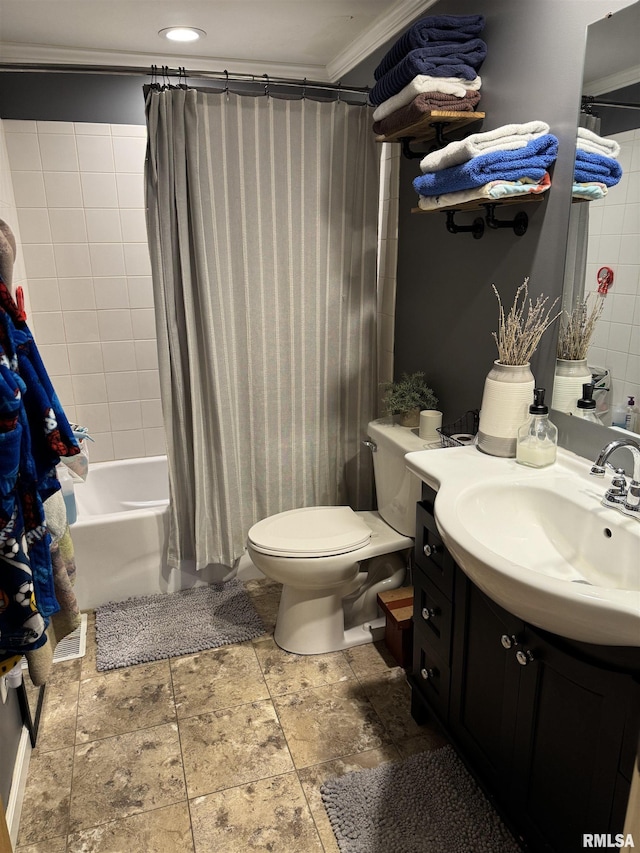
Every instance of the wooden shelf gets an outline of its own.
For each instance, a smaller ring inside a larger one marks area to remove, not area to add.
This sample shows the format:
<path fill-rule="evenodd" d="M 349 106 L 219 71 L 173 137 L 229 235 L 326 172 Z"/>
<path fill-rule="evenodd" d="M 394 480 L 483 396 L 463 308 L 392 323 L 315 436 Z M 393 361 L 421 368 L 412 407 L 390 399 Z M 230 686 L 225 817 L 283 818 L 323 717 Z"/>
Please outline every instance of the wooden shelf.
<path fill-rule="evenodd" d="M 519 205 L 538 202 L 542 202 L 548 191 L 544 193 L 516 196 L 493 200 L 485 198 L 472 200 L 461 204 L 440 207 L 430 210 L 424 210 L 418 207 L 410 209 L 412 213 L 428 214 L 446 211 L 479 211 L 484 209 L 486 205 L 505 206 L 517 204 Z"/>
<path fill-rule="evenodd" d="M 470 112 L 434 110 L 423 115 L 420 120 L 388 135 L 377 135 L 375 141 L 379 143 L 390 142 L 398 142 L 402 139 L 409 137 L 414 141 L 427 141 L 435 138 L 437 133 L 435 125 L 455 125 L 456 130 L 485 118 L 485 112 Z"/>

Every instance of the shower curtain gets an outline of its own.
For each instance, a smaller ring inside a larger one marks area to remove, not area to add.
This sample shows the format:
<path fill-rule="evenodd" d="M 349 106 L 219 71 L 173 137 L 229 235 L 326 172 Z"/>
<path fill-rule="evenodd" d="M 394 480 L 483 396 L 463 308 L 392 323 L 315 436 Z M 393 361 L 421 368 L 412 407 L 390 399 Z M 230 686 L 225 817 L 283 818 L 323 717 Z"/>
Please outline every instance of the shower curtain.
<path fill-rule="evenodd" d="M 145 170 L 148 233 L 152 266 L 162 401 L 168 449 L 171 503 L 168 562 L 174 569 L 193 559 L 197 568 L 235 565 L 245 549 L 248 528 L 259 519 L 297 506 L 347 504 L 356 509 L 370 508 L 374 497 L 370 452 L 361 450 L 361 440 L 376 408 L 376 260 L 379 158 L 371 131 L 370 109 L 338 101 L 289 100 L 177 88 L 152 90 L 147 93 L 148 150 Z"/>

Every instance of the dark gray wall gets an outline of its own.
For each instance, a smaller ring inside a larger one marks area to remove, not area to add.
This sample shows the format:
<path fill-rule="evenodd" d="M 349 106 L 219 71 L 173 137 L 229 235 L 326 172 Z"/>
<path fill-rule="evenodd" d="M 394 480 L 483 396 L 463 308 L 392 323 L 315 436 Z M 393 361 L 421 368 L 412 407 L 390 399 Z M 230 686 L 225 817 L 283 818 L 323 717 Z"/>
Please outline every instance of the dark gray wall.
<path fill-rule="evenodd" d="M 143 84 L 151 82 L 151 77 L 137 75 L 131 76 L 125 75 L 71 74 L 47 72 L 16 72 L 0 71 L 0 118 L 7 119 L 90 122 L 94 123 L 145 124 Z"/>
<path fill-rule="evenodd" d="M 488 56 L 480 72 L 483 81 L 480 108 L 487 113 L 481 131 L 534 119 L 545 120 L 559 140 L 559 154 L 552 173 L 552 185 L 543 203 L 497 208 L 497 218 L 510 219 L 517 209 L 526 210 L 530 227 L 524 237 L 516 237 L 511 230 L 486 230 L 482 240 L 474 240 L 470 234 L 448 234 L 443 213 L 410 214 L 418 199 L 410 183 L 419 173 L 419 160 L 402 160 L 400 184 L 399 245 L 395 361 L 395 374 L 423 370 L 440 399 L 445 420 L 453 420 L 468 409 L 480 406 L 484 380 L 497 354 L 491 332 L 497 328 L 498 306 L 490 284 L 496 284 L 505 305 L 510 305 L 516 289 L 528 275 L 531 296 L 543 293 L 553 301 L 562 291 L 576 129 L 579 112 L 586 25 L 625 3 L 575 0 L 537 0 L 533 3 L 510 0 L 444 0 L 428 10 L 430 14 L 485 14 L 486 24 L 483 36 L 488 46 Z M 551 390 L 557 332 L 548 331 L 531 365 L 538 384 Z M 470 223 L 477 214 L 470 212 L 456 216 L 464 224 Z"/>

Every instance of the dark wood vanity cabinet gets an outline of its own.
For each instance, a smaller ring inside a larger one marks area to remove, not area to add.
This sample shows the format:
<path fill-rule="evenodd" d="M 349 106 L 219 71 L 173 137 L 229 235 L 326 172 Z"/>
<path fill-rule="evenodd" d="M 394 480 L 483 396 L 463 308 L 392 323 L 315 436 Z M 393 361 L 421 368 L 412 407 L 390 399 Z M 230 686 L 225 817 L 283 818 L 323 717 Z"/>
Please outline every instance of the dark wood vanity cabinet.
<path fill-rule="evenodd" d="M 582 851 L 584 833 L 622 833 L 640 726 L 640 686 L 627 657 L 621 667 L 611 663 L 594 659 L 594 647 L 567 641 L 529 626 L 484 595 L 455 563 L 442 544 L 433 517 L 434 492 L 425 485 L 422 503 L 418 504 L 414 586 L 414 658 L 411 679 L 413 716 L 422 723 L 428 715 L 436 717 L 492 800 L 533 851 Z"/>

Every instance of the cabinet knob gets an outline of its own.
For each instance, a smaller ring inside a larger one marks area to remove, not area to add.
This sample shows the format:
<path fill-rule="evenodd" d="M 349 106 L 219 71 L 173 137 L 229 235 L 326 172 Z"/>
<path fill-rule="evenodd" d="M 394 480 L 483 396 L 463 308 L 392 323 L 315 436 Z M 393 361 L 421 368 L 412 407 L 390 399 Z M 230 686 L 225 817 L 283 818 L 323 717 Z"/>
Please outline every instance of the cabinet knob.
<path fill-rule="evenodd" d="M 504 633 L 501 637 L 501 643 L 504 649 L 509 649 L 512 647 L 513 643 L 512 644 L 512 639 L 509 635 L 505 634 Z"/>
<path fill-rule="evenodd" d="M 534 661 L 534 657 L 530 650 L 522 651 L 524 650 L 518 650 L 515 655 L 517 661 L 521 666 L 525 666 Z"/>
<path fill-rule="evenodd" d="M 430 608 L 424 607 L 421 612 L 422 618 L 426 621 L 428 621 L 435 616 L 435 610 Z"/>
<path fill-rule="evenodd" d="M 430 557 L 435 554 L 439 553 L 442 549 L 441 546 L 435 545 L 431 545 L 427 543 L 423 548 L 423 552 L 425 556 Z"/>
<path fill-rule="evenodd" d="M 428 680 L 434 676 L 434 670 L 430 668 L 422 668 L 420 672 L 421 676 L 424 680 Z"/>

